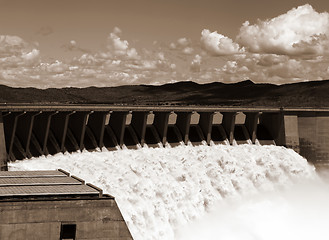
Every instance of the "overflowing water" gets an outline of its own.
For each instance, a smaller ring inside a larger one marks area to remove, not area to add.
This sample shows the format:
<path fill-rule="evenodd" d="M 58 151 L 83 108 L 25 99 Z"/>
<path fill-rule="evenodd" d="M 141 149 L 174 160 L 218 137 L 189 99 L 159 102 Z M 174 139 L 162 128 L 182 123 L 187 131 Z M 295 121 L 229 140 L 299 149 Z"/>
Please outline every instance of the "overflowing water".
<path fill-rule="evenodd" d="M 88 152 L 59 154 L 10 163 L 9 170 L 37 170 L 61 168 L 103 189 L 105 193 L 114 195 L 134 239 L 138 240 L 153 239 L 235 239 L 243 240 L 292 239 L 328 239 L 329 233 L 327 225 L 329 221 L 329 188 L 317 175 L 313 166 L 309 165 L 306 160 L 290 149 L 276 146 L 246 145 L 233 146 L 224 145 L 204 146 L 180 146 L 173 148 L 143 148 L 135 150 L 128 150 Z"/>

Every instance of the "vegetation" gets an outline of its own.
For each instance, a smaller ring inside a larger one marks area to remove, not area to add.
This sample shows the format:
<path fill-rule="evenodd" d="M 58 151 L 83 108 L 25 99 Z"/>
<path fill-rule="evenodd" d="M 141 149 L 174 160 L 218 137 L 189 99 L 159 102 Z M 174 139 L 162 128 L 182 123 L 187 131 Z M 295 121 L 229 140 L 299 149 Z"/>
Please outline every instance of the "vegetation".
<path fill-rule="evenodd" d="M 249 80 L 232 84 L 226 84 L 217 82 L 206 84 L 199 84 L 192 82 L 181 82 L 159 86 L 144 85 L 132 86 L 126 86 L 99 88 L 95 87 L 81 88 L 44 89 L 28 88 L 12 88 L 0 84 L 0 103 L 4 104 L 21 103 L 44 104 L 96 104 L 151 105 L 208 105 L 231 106 L 250 106 L 295 107 L 329 107 L 329 80 L 304 82 L 298 83 L 281 85 L 267 84 L 256 84 Z"/>

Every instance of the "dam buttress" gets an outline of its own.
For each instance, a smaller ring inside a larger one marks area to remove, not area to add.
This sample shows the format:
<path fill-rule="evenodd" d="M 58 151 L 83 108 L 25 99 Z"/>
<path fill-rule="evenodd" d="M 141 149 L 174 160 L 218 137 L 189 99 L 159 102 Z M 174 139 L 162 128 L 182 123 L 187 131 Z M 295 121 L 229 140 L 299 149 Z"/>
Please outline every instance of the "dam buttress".
<path fill-rule="evenodd" d="M 115 150 L 124 146 L 128 148 L 135 148 L 146 144 L 151 147 L 160 147 L 169 144 L 173 146 L 190 143 L 194 145 L 215 143 L 216 144 L 256 144 L 265 145 L 272 144 L 291 148 L 314 163 L 329 163 L 329 109 L 267 108 L 200 106 L 159 106 L 93 105 L 59 105 L 1 104 L 0 109 L 0 161 L 2 170 L 7 170 L 7 161 L 11 161 L 68 151 L 69 152 L 86 149 L 90 151 L 104 147 L 110 150 Z"/>

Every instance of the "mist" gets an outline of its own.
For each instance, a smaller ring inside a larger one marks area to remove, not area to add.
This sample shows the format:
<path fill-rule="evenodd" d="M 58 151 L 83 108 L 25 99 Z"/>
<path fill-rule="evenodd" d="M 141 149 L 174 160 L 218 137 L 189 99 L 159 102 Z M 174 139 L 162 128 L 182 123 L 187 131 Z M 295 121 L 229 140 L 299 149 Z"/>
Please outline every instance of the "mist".
<path fill-rule="evenodd" d="M 277 146 L 261 146 L 244 144 L 235 146 L 224 145 L 204 146 L 184 146 L 160 148 L 142 148 L 135 150 L 130 149 L 111 151 L 104 149 L 93 152 L 61 153 L 54 156 L 44 156 L 27 160 L 13 162 L 9 164 L 9 170 L 40 170 L 61 168 L 103 189 L 105 193 L 113 195 L 134 239 L 138 240 L 151 239 L 257 239 L 324 239 L 327 235 L 326 225 L 329 221 L 329 196 L 328 185 L 316 173 L 315 168 L 293 150 Z"/>

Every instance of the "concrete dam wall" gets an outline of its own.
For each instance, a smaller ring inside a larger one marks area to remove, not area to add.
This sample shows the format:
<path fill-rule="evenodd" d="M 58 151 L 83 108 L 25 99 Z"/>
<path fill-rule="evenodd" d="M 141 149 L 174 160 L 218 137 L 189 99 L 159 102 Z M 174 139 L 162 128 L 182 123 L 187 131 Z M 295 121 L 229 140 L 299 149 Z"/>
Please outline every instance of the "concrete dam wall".
<path fill-rule="evenodd" d="M 229 144 L 273 144 L 292 148 L 313 163 L 329 163 L 329 110 L 323 109 L 299 109 L 265 108 L 224 107 L 180 106 L 141 106 L 77 105 L 1 105 L 0 110 L 0 161 L 2 170 L 7 170 L 7 161 L 11 161 L 68 151 L 72 152 L 83 149 L 92 150 L 105 147 L 111 151 L 121 147 L 135 148 L 146 144 L 152 147 L 163 146 L 167 144 L 174 146 L 182 143 L 186 144 L 190 141 L 194 146 L 202 143 Z"/>

